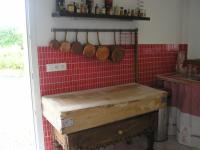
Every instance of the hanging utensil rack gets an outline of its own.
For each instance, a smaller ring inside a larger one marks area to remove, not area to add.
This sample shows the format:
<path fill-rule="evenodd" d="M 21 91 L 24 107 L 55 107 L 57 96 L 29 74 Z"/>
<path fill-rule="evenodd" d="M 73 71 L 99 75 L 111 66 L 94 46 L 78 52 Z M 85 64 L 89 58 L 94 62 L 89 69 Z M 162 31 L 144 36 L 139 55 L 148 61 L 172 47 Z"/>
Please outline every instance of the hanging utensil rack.
<path fill-rule="evenodd" d="M 50 31 L 55 32 L 130 32 L 131 34 L 132 35 L 133 32 L 134 34 L 134 63 L 133 61 L 134 65 L 134 72 L 135 70 L 134 76 L 135 82 L 138 82 L 139 80 L 139 73 L 138 56 L 138 28 L 132 29 L 85 29 L 69 28 L 54 28 Z M 133 37 L 131 35 L 131 38 Z"/>

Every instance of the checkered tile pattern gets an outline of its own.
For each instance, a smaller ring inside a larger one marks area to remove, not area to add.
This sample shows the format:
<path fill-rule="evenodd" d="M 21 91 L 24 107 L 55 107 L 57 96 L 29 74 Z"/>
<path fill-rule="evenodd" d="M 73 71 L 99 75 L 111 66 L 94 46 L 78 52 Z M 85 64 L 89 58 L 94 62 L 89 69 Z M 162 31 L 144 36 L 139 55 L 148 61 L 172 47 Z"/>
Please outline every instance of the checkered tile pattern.
<path fill-rule="evenodd" d="M 133 57 L 134 55 L 133 50 L 133 46 L 130 45 L 131 41 L 125 32 L 120 40 L 125 39 L 124 41 L 120 41 L 125 49 L 125 57 L 122 62 L 115 64 L 109 61 L 102 62 L 97 60 L 94 58 L 89 59 L 85 58 L 81 55 L 76 55 L 72 53 L 68 53 L 62 52 L 56 49 L 52 49 L 48 47 L 38 47 L 39 74 L 40 78 L 40 87 L 42 95 L 57 94 L 59 93 L 76 91 L 88 89 L 104 87 L 122 84 L 130 83 L 134 81 L 134 63 Z M 146 85 L 153 86 L 156 78 L 155 77 L 157 74 L 170 73 L 175 71 L 176 58 L 179 51 L 187 51 L 187 44 L 143 44 L 139 46 L 139 82 Z M 52 129 L 50 123 L 43 117 L 43 124 L 45 136 L 45 144 L 46 150 L 53 150 L 51 134 Z M 46 64 L 52 64 L 55 63 L 67 63 L 67 71 L 51 72 L 46 72 Z"/>
<path fill-rule="evenodd" d="M 41 91 L 42 95 L 54 94 L 66 92 L 76 91 L 88 89 L 104 87 L 133 82 L 134 73 L 133 64 L 133 49 L 130 47 L 125 49 L 125 58 L 119 63 L 114 64 L 108 60 L 104 62 L 99 61 L 94 58 L 90 59 L 86 58 L 83 56 L 76 55 L 72 53 L 67 53 L 61 52 L 57 50 L 45 47 L 38 48 L 39 59 L 40 81 Z M 46 64 L 53 64 L 56 63 L 67 63 L 67 71 L 51 72 L 46 72 Z"/>

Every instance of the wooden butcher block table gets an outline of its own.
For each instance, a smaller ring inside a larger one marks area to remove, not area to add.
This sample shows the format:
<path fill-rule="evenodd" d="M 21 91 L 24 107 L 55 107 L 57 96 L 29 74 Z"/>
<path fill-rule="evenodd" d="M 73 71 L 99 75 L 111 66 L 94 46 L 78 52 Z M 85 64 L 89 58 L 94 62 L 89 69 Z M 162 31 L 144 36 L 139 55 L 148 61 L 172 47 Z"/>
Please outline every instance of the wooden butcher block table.
<path fill-rule="evenodd" d="M 122 139 L 127 138 L 151 128 L 155 122 L 155 113 L 151 113 L 157 111 L 162 108 L 166 107 L 166 99 L 167 93 L 163 91 L 158 90 L 138 84 L 127 84 L 129 85 L 124 85 L 104 88 L 63 94 L 46 96 L 42 97 L 43 113 L 47 120 L 52 124 L 54 128 L 54 132 L 55 140 L 60 144 L 67 150 L 86 149 L 97 149 L 101 147 L 111 143 Z M 152 147 L 152 142 L 150 139 L 149 147 Z"/>

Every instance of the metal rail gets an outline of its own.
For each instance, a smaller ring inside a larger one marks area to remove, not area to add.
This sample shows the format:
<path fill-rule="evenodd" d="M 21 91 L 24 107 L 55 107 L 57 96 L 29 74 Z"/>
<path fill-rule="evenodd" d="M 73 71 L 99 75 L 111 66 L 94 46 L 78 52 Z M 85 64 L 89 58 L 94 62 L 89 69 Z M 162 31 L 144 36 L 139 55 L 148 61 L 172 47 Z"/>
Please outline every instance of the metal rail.
<path fill-rule="evenodd" d="M 135 55 L 134 60 L 135 74 L 135 82 L 138 82 L 139 80 L 139 71 L 138 56 L 138 30 L 135 32 L 134 33 L 135 38 L 134 36 L 135 43 L 134 46 L 134 57 Z"/>
<path fill-rule="evenodd" d="M 69 28 L 54 28 L 53 27 L 52 32 L 138 32 L 138 31 L 137 27 L 136 29 L 83 29 Z"/>

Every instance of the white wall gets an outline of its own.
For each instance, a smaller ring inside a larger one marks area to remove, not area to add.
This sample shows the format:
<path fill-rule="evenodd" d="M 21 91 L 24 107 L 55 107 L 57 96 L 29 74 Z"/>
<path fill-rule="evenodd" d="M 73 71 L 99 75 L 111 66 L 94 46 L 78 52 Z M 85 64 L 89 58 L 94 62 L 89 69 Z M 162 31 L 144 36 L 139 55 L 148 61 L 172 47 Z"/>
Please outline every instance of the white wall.
<path fill-rule="evenodd" d="M 51 28 L 55 27 L 82 28 L 132 28 L 139 27 L 139 43 L 149 44 L 147 43 L 155 44 L 164 43 L 162 44 L 175 43 L 181 43 L 183 39 L 182 38 L 182 32 L 181 28 L 182 22 L 181 24 L 182 6 L 183 0 L 144 0 L 145 4 L 145 8 L 147 9 L 147 16 L 151 17 L 151 21 L 122 21 L 99 19 L 98 20 L 94 19 L 85 19 L 63 18 L 54 18 L 50 16 L 55 9 L 55 0 L 36 0 L 37 8 L 37 20 L 36 24 L 37 28 L 37 46 L 43 46 L 47 45 L 49 41 L 53 38 L 53 34 L 51 32 Z M 135 4 L 136 0 L 117 0 L 121 5 L 127 6 L 131 8 L 135 8 L 136 6 Z M 103 43 L 107 44 L 108 43 L 112 43 L 112 35 L 103 35 L 104 39 Z M 65 34 L 61 34 L 57 36 L 59 40 L 63 40 Z M 96 38 L 92 38 L 92 42 L 96 44 Z M 72 37 L 68 40 L 72 41 L 74 36 L 69 36 Z M 80 35 L 83 39 L 85 35 Z"/>
<path fill-rule="evenodd" d="M 182 8 L 181 12 L 182 10 L 181 23 L 181 34 L 182 32 L 181 39 L 182 43 L 187 44 L 188 42 L 188 35 L 189 19 L 189 15 L 188 11 L 189 11 L 190 0 L 183 0 L 182 2 L 182 6 L 181 10 Z"/>
<path fill-rule="evenodd" d="M 182 4 L 182 0 L 147 0 L 145 1 L 148 11 L 149 15 L 150 13 L 151 21 L 149 22 L 138 22 L 138 26 L 140 30 L 140 34 L 141 38 L 140 42 L 143 43 L 153 43 L 151 44 L 157 43 L 161 43 L 165 44 L 170 43 L 180 43 L 182 39 L 181 38 L 181 26 Z"/>
<path fill-rule="evenodd" d="M 188 34 L 189 53 L 189 58 L 195 59 L 196 58 L 200 58 L 200 18 L 200 0 L 190 0 L 190 3 L 188 11 L 189 13 Z"/>

